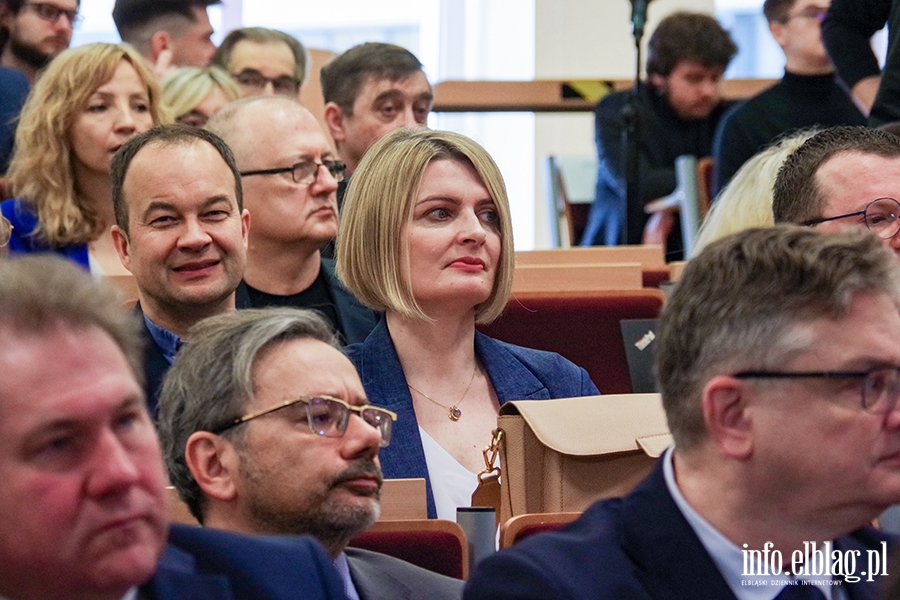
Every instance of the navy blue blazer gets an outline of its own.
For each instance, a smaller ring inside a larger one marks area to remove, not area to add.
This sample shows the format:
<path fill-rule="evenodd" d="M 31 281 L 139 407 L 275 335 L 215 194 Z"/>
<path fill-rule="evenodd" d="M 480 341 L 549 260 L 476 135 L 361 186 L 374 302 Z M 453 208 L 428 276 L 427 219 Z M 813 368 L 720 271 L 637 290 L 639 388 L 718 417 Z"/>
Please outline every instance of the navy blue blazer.
<path fill-rule="evenodd" d="M 666 486 L 660 461 L 655 470 L 627 497 L 600 501 L 594 504 L 575 522 L 558 532 L 535 535 L 482 561 L 465 587 L 464 600 L 532 599 L 536 600 L 575 599 L 693 600 L 700 599 L 735 600 L 734 595 L 710 556 L 676 505 Z M 891 541 L 889 537 L 870 529 L 862 529 L 834 543 L 840 550 L 879 548 L 881 541 Z M 862 582 L 842 585 L 852 600 L 876 600 L 876 583 L 866 583 L 864 577 Z"/>
<path fill-rule="evenodd" d="M 63 256 L 75 262 L 85 269 L 89 270 L 88 248 L 87 244 L 77 244 L 60 247 L 52 247 L 29 235 L 37 228 L 38 222 L 37 216 L 29 205 L 20 199 L 12 199 L 0 203 L 0 211 L 10 222 L 14 227 L 8 247 L 10 254 L 55 253 Z"/>
<path fill-rule="evenodd" d="M 308 537 L 249 537 L 228 532 L 181 525 L 171 525 L 168 544 L 152 579 L 140 588 L 140 597 L 156 600 L 263 599 L 345 600 L 343 584 L 331 561 L 319 544 Z"/>
<path fill-rule="evenodd" d="M 384 476 L 391 478 L 426 478 L 429 518 L 436 518 L 436 511 L 423 448 L 410 392 L 385 320 L 381 319 L 364 343 L 348 346 L 343 350 L 356 367 L 362 381 L 368 400 L 374 404 L 398 413 L 390 447 L 381 449 L 379 456 Z M 496 340 L 476 331 L 475 338 L 475 353 L 485 369 L 501 405 L 511 400 L 536 400 L 594 395 L 600 394 L 586 371 L 556 353 L 528 349 Z"/>
<path fill-rule="evenodd" d="M 135 306 L 134 313 L 140 320 L 140 330 L 144 340 L 143 366 L 144 370 L 144 389 L 149 413 L 156 422 L 158 411 L 158 400 L 165 375 L 171 366 L 162 351 L 153 338 L 146 324 L 139 301 Z"/>
<path fill-rule="evenodd" d="M 344 287 L 335 274 L 335 263 L 333 259 L 323 258 L 321 264 L 327 286 L 335 306 L 339 322 L 338 332 L 341 336 L 343 343 L 348 344 L 360 343 L 364 341 L 380 319 L 380 314 L 364 306 Z M 243 280 L 236 291 L 236 304 L 238 309 L 251 308 L 265 308 L 265 306 L 253 306 Z"/>

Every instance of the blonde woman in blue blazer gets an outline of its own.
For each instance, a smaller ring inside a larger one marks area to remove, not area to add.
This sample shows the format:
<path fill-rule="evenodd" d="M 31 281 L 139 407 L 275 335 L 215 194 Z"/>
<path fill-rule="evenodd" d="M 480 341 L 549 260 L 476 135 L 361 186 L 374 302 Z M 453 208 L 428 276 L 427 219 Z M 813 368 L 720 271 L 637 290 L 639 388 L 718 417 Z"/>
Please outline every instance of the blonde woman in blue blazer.
<path fill-rule="evenodd" d="M 392 444 L 379 454 L 385 477 L 424 477 L 428 483 L 428 516 L 455 520 L 456 506 L 467 506 L 483 464 L 482 449 L 489 443 L 500 405 L 509 400 L 567 397 L 599 394 L 586 371 L 556 354 L 517 347 L 477 333 L 475 324 L 491 322 L 502 312 L 510 295 L 514 265 L 514 250 L 508 198 L 499 169 L 483 147 L 459 134 L 421 129 L 402 129 L 386 135 L 367 152 L 347 191 L 337 243 L 337 274 L 348 289 L 365 305 L 386 315 L 365 341 L 344 349 L 357 367 L 370 402 L 399 413 Z"/>

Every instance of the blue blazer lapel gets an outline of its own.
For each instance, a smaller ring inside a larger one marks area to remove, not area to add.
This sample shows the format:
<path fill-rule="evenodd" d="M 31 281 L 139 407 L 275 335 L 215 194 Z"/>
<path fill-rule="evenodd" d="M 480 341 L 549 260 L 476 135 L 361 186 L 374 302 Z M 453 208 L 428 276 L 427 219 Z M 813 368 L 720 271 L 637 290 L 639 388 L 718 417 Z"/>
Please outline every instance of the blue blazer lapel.
<path fill-rule="evenodd" d="M 496 393 L 501 405 L 510 400 L 535 400 L 550 399 L 550 392 L 543 383 L 497 340 L 476 331 L 475 338 L 475 353 L 482 363 Z"/>
<path fill-rule="evenodd" d="M 195 561 L 191 555 L 175 547 L 168 545 L 158 565 L 157 571 L 152 579 L 140 589 L 140 597 L 155 600 L 208 600 L 229 599 L 233 597 L 227 577 L 199 574 L 195 569 Z"/>
<path fill-rule="evenodd" d="M 412 478 L 425 477 L 429 517 L 436 518 L 436 512 L 421 439 L 410 392 L 385 320 L 381 319 L 364 343 L 347 348 L 347 354 L 355 364 L 367 394 L 374 403 L 397 413 L 391 445 L 379 451 L 379 459 L 386 478 Z"/>
<path fill-rule="evenodd" d="M 623 532 L 621 532 L 623 547 L 640 570 L 636 577 L 643 582 L 651 596 L 655 598 L 715 598 L 719 600 L 734 600 L 735 596 L 704 547 L 678 508 L 667 489 L 662 470 L 662 460 L 650 475 L 625 501 L 622 513 Z"/>
<path fill-rule="evenodd" d="M 143 360 L 145 379 L 144 385 L 147 404 L 151 417 L 156 421 L 158 410 L 158 399 L 164 377 L 170 367 L 161 350 L 152 337 L 144 321 L 144 315 L 138 302 L 134 309 L 135 314 L 140 318 L 141 330 L 144 337 L 145 346 Z"/>

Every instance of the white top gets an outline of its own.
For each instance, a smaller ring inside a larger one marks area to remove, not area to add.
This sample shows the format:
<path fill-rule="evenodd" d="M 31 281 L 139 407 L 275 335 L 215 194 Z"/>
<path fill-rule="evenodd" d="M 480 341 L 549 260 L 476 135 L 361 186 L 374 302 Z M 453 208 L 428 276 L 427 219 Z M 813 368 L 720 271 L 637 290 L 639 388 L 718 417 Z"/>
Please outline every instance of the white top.
<path fill-rule="evenodd" d="M 92 276 L 96 278 L 104 277 L 105 273 L 99 262 L 95 257 L 93 253 L 89 251 L 88 253 L 89 271 Z"/>
<path fill-rule="evenodd" d="M 674 478 L 673 446 L 667 449 L 663 457 L 663 468 L 666 485 L 677 506 L 718 568 L 727 583 L 738 600 L 773 600 L 783 589 L 789 579 L 817 581 L 828 577 L 801 577 L 792 578 L 785 574 L 777 576 L 743 576 L 743 555 L 742 550 L 711 525 L 691 507 L 681 493 Z M 815 585 L 828 600 L 847 600 L 846 591 L 839 585 L 830 586 L 826 585 Z M 753 582 L 749 586 L 741 582 Z"/>
<path fill-rule="evenodd" d="M 426 464 L 436 508 L 437 518 L 456 522 L 456 507 L 471 507 L 471 497 L 477 486 L 477 475 L 464 467 L 423 429 L 419 426 L 419 431 L 426 460 Z"/>

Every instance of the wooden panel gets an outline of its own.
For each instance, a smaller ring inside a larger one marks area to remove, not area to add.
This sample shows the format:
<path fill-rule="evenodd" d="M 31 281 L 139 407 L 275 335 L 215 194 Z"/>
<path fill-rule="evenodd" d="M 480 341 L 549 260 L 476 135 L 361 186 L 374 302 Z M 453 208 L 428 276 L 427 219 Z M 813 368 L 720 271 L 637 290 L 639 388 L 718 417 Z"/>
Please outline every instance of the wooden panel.
<path fill-rule="evenodd" d="M 388 521 L 422 519 L 427 519 L 427 505 L 426 484 L 424 478 L 410 478 L 408 479 L 385 479 L 381 491 L 381 513 L 379 519 Z"/>
<path fill-rule="evenodd" d="M 308 48 L 307 53 L 308 58 L 306 78 L 300 90 L 299 100 L 313 115 L 322 127 L 327 141 L 332 151 L 336 153 L 334 143 L 324 119 L 324 102 L 320 79 L 320 69 L 337 55 L 333 51 Z"/>
<path fill-rule="evenodd" d="M 434 86 L 435 102 L 433 110 L 437 112 L 468 112 L 521 111 L 546 112 L 592 111 L 600 98 L 609 92 L 631 89 L 634 80 L 597 80 L 471 81 L 441 81 Z M 764 79 L 732 79 L 725 82 L 724 96 L 729 99 L 738 99 L 750 97 L 775 84 L 778 80 Z"/>
<path fill-rule="evenodd" d="M 666 267 L 665 258 L 662 246 L 658 245 L 624 245 L 622 246 L 601 246 L 525 251 L 516 252 L 516 265 L 592 263 L 609 263 L 638 262 L 644 267 Z"/>
<path fill-rule="evenodd" d="M 516 266 L 513 285 L 513 295 L 541 292 L 584 292 L 596 290 L 625 290 L 642 288 L 642 276 L 640 263 L 610 263 L 606 264 L 526 265 Z"/>

